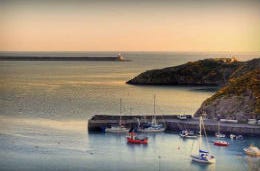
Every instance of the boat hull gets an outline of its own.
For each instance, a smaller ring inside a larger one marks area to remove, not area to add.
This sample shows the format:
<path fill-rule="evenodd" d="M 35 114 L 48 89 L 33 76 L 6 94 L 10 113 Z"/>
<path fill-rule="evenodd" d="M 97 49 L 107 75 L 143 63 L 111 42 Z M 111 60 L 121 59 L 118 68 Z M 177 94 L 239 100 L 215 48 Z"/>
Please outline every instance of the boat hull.
<path fill-rule="evenodd" d="M 127 142 L 133 144 L 147 144 L 148 143 L 148 139 L 139 140 L 137 139 L 133 139 L 129 137 L 127 137 Z"/>
<path fill-rule="evenodd" d="M 155 133 L 164 132 L 165 130 L 165 128 L 154 129 L 152 128 L 148 128 L 144 129 L 138 129 L 138 132 L 147 133 Z"/>
<path fill-rule="evenodd" d="M 228 146 L 230 144 L 226 143 L 216 142 L 214 142 L 214 145 L 219 146 Z"/>
<path fill-rule="evenodd" d="M 256 157 L 260 156 L 260 151 L 257 152 L 248 150 L 249 149 L 245 148 L 243 149 L 246 154 L 250 156 L 255 156 Z"/>
<path fill-rule="evenodd" d="M 226 135 L 224 134 L 215 134 L 215 137 L 220 138 L 226 138 Z"/>
<path fill-rule="evenodd" d="M 193 161 L 206 164 L 212 164 L 216 162 L 216 159 L 212 156 L 210 156 L 212 157 L 207 160 L 205 160 L 201 159 L 199 155 L 191 155 L 192 161 Z"/>
<path fill-rule="evenodd" d="M 183 138 L 196 139 L 199 137 L 195 135 L 185 135 L 179 134 L 181 138 L 182 137 Z"/>
<path fill-rule="evenodd" d="M 113 128 L 107 128 L 106 127 L 105 132 L 110 133 L 128 133 L 129 131 L 129 129 L 122 127 L 124 128 L 118 127 L 120 128 L 115 127 L 117 128 L 111 127 Z"/>

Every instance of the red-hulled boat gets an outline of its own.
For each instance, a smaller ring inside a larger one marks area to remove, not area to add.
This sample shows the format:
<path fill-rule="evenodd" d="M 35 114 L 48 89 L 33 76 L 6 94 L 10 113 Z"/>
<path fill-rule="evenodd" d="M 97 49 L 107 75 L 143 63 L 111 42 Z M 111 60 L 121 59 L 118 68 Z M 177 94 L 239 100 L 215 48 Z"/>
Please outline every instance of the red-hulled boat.
<path fill-rule="evenodd" d="M 127 138 L 127 142 L 133 144 L 147 144 L 148 142 L 148 137 L 139 135 L 140 136 L 136 136 L 134 132 L 130 132 L 128 136 L 125 138 Z"/>
<path fill-rule="evenodd" d="M 228 142 L 221 140 L 215 140 L 214 143 L 214 145 L 219 146 L 228 146 L 230 144 Z"/>

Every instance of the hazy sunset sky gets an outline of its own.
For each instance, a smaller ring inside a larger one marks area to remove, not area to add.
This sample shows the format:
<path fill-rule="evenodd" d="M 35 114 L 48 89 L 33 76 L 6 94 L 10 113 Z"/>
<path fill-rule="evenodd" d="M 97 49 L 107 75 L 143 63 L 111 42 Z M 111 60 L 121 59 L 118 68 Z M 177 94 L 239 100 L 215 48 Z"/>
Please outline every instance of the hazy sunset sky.
<path fill-rule="evenodd" d="M 81 1 L 73 0 L 69 1 L 57 0 L 50 1 L 28 0 L 0 0 L 0 50 L 3 51 L 110 51 L 260 51 L 260 0 L 199 0 L 195 1 L 183 0 L 159 0 L 155 1 L 151 0 L 95 0 Z"/>

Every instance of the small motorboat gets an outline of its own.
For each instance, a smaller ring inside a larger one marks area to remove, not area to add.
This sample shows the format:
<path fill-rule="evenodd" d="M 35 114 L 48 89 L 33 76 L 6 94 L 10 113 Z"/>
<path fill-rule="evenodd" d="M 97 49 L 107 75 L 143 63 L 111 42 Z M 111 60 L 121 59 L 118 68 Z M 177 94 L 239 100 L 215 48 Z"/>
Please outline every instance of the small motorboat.
<path fill-rule="evenodd" d="M 230 144 L 228 142 L 221 140 L 215 140 L 214 143 L 214 145 L 219 146 L 228 146 Z"/>
<path fill-rule="evenodd" d="M 230 139 L 233 139 L 231 140 L 236 139 L 236 135 L 232 134 L 230 134 Z"/>
<path fill-rule="evenodd" d="M 148 137 L 146 136 L 141 135 L 137 135 L 133 132 L 129 132 L 129 134 L 130 135 L 126 136 L 127 140 L 128 143 L 135 144 L 147 144 L 148 142 Z"/>
<path fill-rule="evenodd" d="M 243 140 L 245 138 L 241 135 L 230 134 L 230 139 L 235 140 Z"/>
<path fill-rule="evenodd" d="M 198 138 L 198 135 L 195 134 L 194 131 L 183 130 L 179 133 L 180 137 L 185 138 L 192 138 L 193 139 Z"/>
<path fill-rule="evenodd" d="M 243 149 L 246 154 L 252 156 L 260 156 L 260 151 L 258 147 L 251 145 L 247 148 L 245 148 Z"/>
<path fill-rule="evenodd" d="M 221 133 L 217 133 L 216 132 L 215 137 L 220 138 L 225 138 L 226 136 L 226 135 Z"/>

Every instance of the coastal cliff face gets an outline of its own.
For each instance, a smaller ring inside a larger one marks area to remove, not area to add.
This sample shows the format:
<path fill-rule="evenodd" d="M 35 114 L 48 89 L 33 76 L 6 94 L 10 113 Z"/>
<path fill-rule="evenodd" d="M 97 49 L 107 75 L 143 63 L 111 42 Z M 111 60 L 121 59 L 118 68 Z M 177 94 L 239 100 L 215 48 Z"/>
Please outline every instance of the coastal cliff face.
<path fill-rule="evenodd" d="M 208 118 L 219 118 L 236 119 L 241 122 L 246 122 L 250 118 L 255 118 L 260 119 L 260 68 L 248 72 L 238 77 L 230 79 L 227 85 L 222 88 L 216 92 L 213 96 L 207 99 L 203 102 L 201 106 L 195 114 L 195 116 L 199 116 L 202 112 L 206 112 Z"/>
<path fill-rule="evenodd" d="M 232 58 L 219 58 L 217 59 L 208 59 L 191 62 L 179 66 L 166 68 L 159 70 L 152 70 L 142 73 L 133 79 L 128 81 L 129 84 L 144 85 L 216 85 L 222 87 L 221 89 L 216 92 L 213 96 L 205 100 L 197 111 L 193 116 L 199 116 L 201 113 L 206 112 L 208 118 L 214 119 L 215 118 L 236 119 L 242 122 L 246 122 L 250 118 L 255 118 L 260 119 L 260 58 L 259 58 L 244 62 L 240 62 Z"/>
<path fill-rule="evenodd" d="M 165 69 L 151 70 L 147 71 L 139 75 L 132 79 L 127 82 L 128 84 L 145 85 L 222 85 L 226 83 L 230 77 L 232 73 L 243 65 L 243 63 L 238 61 L 233 58 L 219 58 L 215 59 L 209 59 L 201 60 L 193 62 L 189 62 L 185 64 L 173 67 L 163 68 Z"/>

